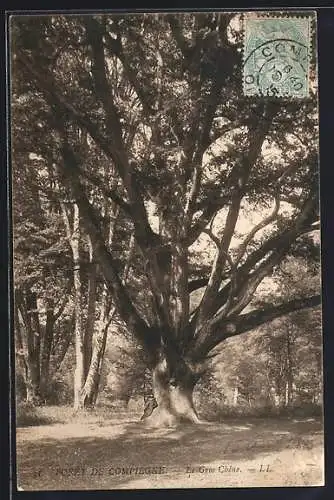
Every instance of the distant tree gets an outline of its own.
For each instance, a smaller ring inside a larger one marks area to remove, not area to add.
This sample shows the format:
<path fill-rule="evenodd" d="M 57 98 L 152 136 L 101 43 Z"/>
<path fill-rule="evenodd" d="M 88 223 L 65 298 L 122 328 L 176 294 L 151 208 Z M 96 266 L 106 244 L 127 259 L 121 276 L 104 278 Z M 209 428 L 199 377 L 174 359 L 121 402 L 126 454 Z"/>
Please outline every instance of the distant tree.
<path fill-rule="evenodd" d="M 271 302 L 246 310 L 255 301 L 257 288 L 291 252 L 297 252 L 306 235 L 318 229 L 318 195 L 317 110 L 315 94 L 303 101 L 293 101 L 247 98 L 242 95 L 240 15 L 211 13 L 207 14 L 179 14 L 13 17 L 11 23 L 13 50 L 13 100 L 33 95 L 26 103 L 26 113 L 35 117 L 36 122 L 29 125 L 32 151 L 56 166 L 59 181 L 78 206 L 83 226 L 90 240 L 118 315 L 143 348 L 153 375 L 154 394 L 158 405 L 149 418 L 153 424 L 167 425 L 178 420 L 199 421 L 192 400 L 193 388 L 205 370 L 210 352 L 227 338 L 240 335 L 283 315 L 320 304 L 320 293 L 292 298 L 279 304 Z M 92 187 L 118 206 L 124 222 L 123 240 L 118 236 L 118 248 L 110 249 L 104 229 L 101 206 L 91 195 Z M 245 234 L 240 234 L 237 224 L 247 212 L 263 213 L 263 218 L 250 226 Z M 126 262 L 118 256 L 134 241 L 131 276 L 125 284 L 123 278 Z M 214 259 L 205 262 L 199 245 L 204 236 L 210 239 L 215 249 Z M 87 133 L 87 146 L 83 155 L 73 129 Z M 190 305 L 191 293 L 201 290 L 199 304 L 193 309 Z M 36 129 L 40 122 L 47 136 L 36 140 Z M 110 171 L 110 182 L 106 182 L 105 167 Z"/>

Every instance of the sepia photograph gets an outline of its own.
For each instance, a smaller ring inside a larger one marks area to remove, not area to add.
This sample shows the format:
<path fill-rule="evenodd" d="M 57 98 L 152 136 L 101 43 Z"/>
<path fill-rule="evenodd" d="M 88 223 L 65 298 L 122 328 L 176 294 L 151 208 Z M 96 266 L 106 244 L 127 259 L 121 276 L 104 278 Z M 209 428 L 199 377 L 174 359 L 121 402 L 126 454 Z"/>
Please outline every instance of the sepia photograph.
<path fill-rule="evenodd" d="M 124 13 L 124 12 L 11 14 L 9 18 L 9 78 L 11 201 L 13 236 L 13 384 L 15 395 L 16 489 L 39 491 L 312 486 L 324 486 L 323 357 L 321 294 L 317 16 L 313 10 Z"/>

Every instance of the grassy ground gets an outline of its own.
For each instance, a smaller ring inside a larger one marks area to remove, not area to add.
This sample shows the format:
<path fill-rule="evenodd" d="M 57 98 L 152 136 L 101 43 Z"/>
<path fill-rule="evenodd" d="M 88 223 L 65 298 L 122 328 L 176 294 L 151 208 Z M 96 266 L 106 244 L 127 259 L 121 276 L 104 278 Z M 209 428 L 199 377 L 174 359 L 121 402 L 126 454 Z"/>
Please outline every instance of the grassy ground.
<path fill-rule="evenodd" d="M 323 438 L 321 421 L 315 418 L 265 419 L 229 419 L 222 423 L 210 423 L 197 426 L 187 425 L 178 428 L 153 430 L 145 427 L 138 419 L 139 415 L 108 409 L 76 415 L 71 408 L 39 408 L 39 416 L 45 425 L 17 427 L 17 454 L 18 486 L 26 490 L 128 489 L 198 487 L 240 487 L 263 486 L 306 486 L 323 484 Z"/>

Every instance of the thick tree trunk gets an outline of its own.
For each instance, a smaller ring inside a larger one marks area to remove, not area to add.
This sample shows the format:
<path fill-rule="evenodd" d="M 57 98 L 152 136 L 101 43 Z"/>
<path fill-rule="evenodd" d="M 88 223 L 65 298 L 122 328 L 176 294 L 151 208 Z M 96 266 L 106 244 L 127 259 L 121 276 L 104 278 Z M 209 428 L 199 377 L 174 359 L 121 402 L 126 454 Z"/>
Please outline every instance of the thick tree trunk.
<path fill-rule="evenodd" d="M 144 422 L 153 427 L 167 427 L 176 425 L 183 422 L 194 423 L 201 423 L 194 407 L 193 398 L 193 392 L 197 379 L 193 374 L 189 371 L 176 378 L 170 376 L 170 370 L 166 358 L 162 358 L 153 371 L 153 391 L 157 406 L 149 417 L 144 419 Z"/>

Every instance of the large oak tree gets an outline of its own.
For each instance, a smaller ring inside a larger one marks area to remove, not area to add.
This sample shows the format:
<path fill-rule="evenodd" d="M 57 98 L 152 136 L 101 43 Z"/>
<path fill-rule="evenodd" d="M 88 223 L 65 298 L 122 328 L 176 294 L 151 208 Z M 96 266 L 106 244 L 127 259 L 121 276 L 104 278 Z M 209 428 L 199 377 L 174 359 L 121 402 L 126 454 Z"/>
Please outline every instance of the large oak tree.
<path fill-rule="evenodd" d="M 178 419 L 199 421 L 192 401 L 193 388 L 203 372 L 211 352 L 227 338 L 241 334 L 292 311 L 319 305 L 321 296 L 301 296 L 278 305 L 268 302 L 256 308 L 256 290 L 288 254 L 313 243 L 306 235 L 318 228 L 318 192 L 317 117 L 316 94 L 313 85 L 310 98 L 302 101 L 244 97 L 242 91 L 242 19 L 237 14 L 140 14 L 136 15 L 13 17 L 11 23 L 12 49 L 13 101 L 25 95 L 36 96 L 26 102 L 34 117 L 31 124 L 31 149 L 57 169 L 57 175 L 67 194 L 78 206 L 85 231 L 89 236 L 106 283 L 120 317 L 143 347 L 153 374 L 153 388 L 158 405 L 149 419 L 160 424 L 169 424 Z M 128 229 L 123 238 L 133 245 L 132 279 L 123 280 L 125 259 L 116 258 L 106 239 L 101 211 L 90 194 L 93 188 L 119 207 Z M 236 226 L 248 211 L 263 215 L 241 238 Z M 204 235 L 214 244 L 215 254 L 211 262 L 199 257 L 198 245 Z M 195 308 L 191 305 L 191 294 L 200 290 L 200 299 Z M 36 141 L 36 131 L 41 129 L 45 134 Z M 111 177 L 106 183 L 106 167 Z"/>

